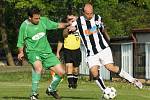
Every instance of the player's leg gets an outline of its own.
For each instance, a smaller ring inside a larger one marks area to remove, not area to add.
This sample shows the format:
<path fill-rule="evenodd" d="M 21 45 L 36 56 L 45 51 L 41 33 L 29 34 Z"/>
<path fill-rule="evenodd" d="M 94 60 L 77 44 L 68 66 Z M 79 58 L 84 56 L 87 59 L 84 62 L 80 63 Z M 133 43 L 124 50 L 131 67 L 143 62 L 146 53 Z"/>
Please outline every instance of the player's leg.
<path fill-rule="evenodd" d="M 62 79 L 62 77 L 65 72 L 62 65 L 61 66 L 60 62 L 56 56 L 52 53 L 45 59 L 44 60 L 43 65 L 46 69 L 50 69 L 49 68 L 53 71 L 54 71 L 55 75 L 53 77 L 51 82 L 46 91 L 46 94 L 51 95 L 55 98 L 58 99 L 60 99 L 60 97 L 57 93 L 56 90 L 58 86 Z M 49 67 L 49 66 L 53 66 L 54 67 Z M 44 57 L 46 56 L 44 55 L 43 55 Z"/>
<path fill-rule="evenodd" d="M 110 48 L 106 48 L 108 49 L 103 50 L 101 54 L 98 56 L 101 56 L 101 60 L 102 62 L 109 71 L 116 73 L 121 77 L 124 78 L 130 82 L 135 84 L 137 87 L 141 89 L 143 87 L 142 83 L 129 74 L 122 69 L 117 66 L 114 65 L 113 62 L 112 54 Z"/>
<path fill-rule="evenodd" d="M 41 79 L 42 65 L 40 56 L 36 53 L 29 53 L 27 54 L 28 60 L 32 65 L 32 87 L 31 100 L 37 100 L 38 98 L 38 87 L 40 79 Z"/>
<path fill-rule="evenodd" d="M 50 74 L 52 77 L 53 79 L 55 75 L 55 72 L 51 70 L 50 69 Z"/>
<path fill-rule="evenodd" d="M 111 63 L 112 64 L 106 64 L 105 67 L 110 71 L 116 73 L 121 77 L 127 80 L 132 83 L 140 89 L 142 89 L 143 85 L 142 84 L 138 79 L 134 78 L 132 77 L 134 76 L 132 76 L 128 73 L 122 69 L 117 66 L 115 66 L 115 65 Z"/>
<path fill-rule="evenodd" d="M 32 95 L 31 93 L 32 97 L 31 95 L 31 100 L 37 100 L 38 98 L 38 88 L 39 82 L 41 78 L 41 76 L 42 66 L 41 61 L 35 61 L 32 69 Z"/>
<path fill-rule="evenodd" d="M 81 53 L 80 49 L 78 49 L 74 51 L 73 54 L 73 63 L 74 69 L 73 69 L 74 83 L 73 88 L 77 88 L 77 85 L 79 73 L 79 68 L 81 61 Z"/>
<path fill-rule="evenodd" d="M 73 88 L 74 82 L 73 69 L 73 63 L 66 63 L 66 71 L 67 75 L 68 85 L 69 88 Z"/>
<path fill-rule="evenodd" d="M 91 56 L 87 58 L 88 65 L 90 69 L 90 71 L 93 77 L 93 81 L 94 79 L 96 83 L 99 88 L 100 88 L 103 92 L 106 87 L 102 78 L 102 77 L 99 76 L 99 69 L 98 71 L 99 67 L 100 65 L 101 67 L 101 63 L 98 56 L 96 55 L 92 56 Z"/>
<path fill-rule="evenodd" d="M 69 88 L 73 88 L 74 81 L 73 78 L 74 80 L 73 71 L 73 67 L 74 69 L 73 64 L 73 59 L 75 55 L 73 55 L 73 51 L 68 49 L 64 49 L 64 58 L 66 65 L 66 71 L 68 82 L 68 86 Z"/>
<path fill-rule="evenodd" d="M 79 73 L 79 67 L 74 67 L 73 78 L 74 83 L 72 87 L 75 89 L 77 88 L 77 85 Z"/>
<path fill-rule="evenodd" d="M 96 83 L 101 90 L 104 91 L 105 88 L 106 90 L 106 87 L 102 78 L 99 74 L 99 69 L 98 71 L 99 67 L 100 66 L 94 65 L 96 66 L 92 66 L 90 69 L 91 72 L 93 76 L 93 81 L 94 79 Z"/>
<path fill-rule="evenodd" d="M 58 95 L 56 90 L 59 84 L 60 83 L 65 72 L 61 64 L 59 64 L 53 67 L 51 67 L 51 71 L 52 69 L 55 73 L 55 75 L 54 75 L 52 80 L 49 86 L 46 91 L 46 94 L 51 95 L 55 98 L 58 99 L 62 98 Z"/>

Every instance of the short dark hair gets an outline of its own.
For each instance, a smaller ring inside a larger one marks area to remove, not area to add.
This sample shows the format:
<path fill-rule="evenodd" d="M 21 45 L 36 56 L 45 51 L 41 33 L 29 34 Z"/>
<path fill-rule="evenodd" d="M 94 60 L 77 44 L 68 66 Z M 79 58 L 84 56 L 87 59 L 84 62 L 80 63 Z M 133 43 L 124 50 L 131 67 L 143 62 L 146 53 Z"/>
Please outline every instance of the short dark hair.
<path fill-rule="evenodd" d="M 28 12 L 28 16 L 33 17 L 33 14 L 40 14 L 40 9 L 37 7 L 33 7 L 29 9 Z"/>
<path fill-rule="evenodd" d="M 67 23 L 67 16 L 66 16 L 62 18 L 61 21 L 61 22 L 66 23 Z"/>

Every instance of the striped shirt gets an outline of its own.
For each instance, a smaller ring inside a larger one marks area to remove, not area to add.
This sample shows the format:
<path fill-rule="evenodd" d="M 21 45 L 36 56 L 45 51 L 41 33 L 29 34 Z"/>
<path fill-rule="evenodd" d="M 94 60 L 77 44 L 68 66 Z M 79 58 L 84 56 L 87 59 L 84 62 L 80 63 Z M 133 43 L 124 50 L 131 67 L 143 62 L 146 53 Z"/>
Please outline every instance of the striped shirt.
<path fill-rule="evenodd" d="M 77 20 L 77 21 L 72 24 L 72 26 L 76 26 L 78 30 L 77 29 L 77 33 L 78 31 L 81 38 L 82 42 L 83 43 L 85 47 L 87 52 L 87 56 L 91 56 L 96 54 L 104 49 L 109 46 L 107 42 L 102 33 L 99 29 L 100 29 L 100 27 L 104 28 L 103 25 L 102 20 L 101 22 L 101 18 L 98 14 L 98 20 L 95 20 L 95 16 L 97 15 L 93 15 L 93 18 L 91 20 L 87 20 L 84 16 L 80 16 Z"/>

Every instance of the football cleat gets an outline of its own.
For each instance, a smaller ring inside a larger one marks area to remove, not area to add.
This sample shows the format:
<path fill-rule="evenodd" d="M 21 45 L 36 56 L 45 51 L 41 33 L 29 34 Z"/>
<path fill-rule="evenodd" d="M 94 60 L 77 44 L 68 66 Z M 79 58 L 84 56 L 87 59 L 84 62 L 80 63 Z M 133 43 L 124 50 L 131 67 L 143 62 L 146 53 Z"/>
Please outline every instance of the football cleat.
<path fill-rule="evenodd" d="M 74 89 L 78 88 L 77 87 L 77 84 L 73 84 L 72 87 Z"/>
<path fill-rule="evenodd" d="M 49 97 L 50 95 L 54 97 L 55 99 L 60 100 L 61 98 L 57 93 L 56 91 L 50 92 L 47 88 L 46 93 Z"/>
<path fill-rule="evenodd" d="M 142 83 L 137 79 L 136 78 L 133 82 L 134 85 L 140 89 L 144 88 L 143 87 Z"/>
<path fill-rule="evenodd" d="M 77 88 L 77 84 L 70 84 L 68 85 L 69 89 L 76 89 Z"/>
<path fill-rule="evenodd" d="M 39 94 L 34 94 L 30 96 L 30 100 L 38 100 L 38 98 Z"/>
<path fill-rule="evenodd" d="M 70 89 L 72 89 L 72 84 L 69 84 L 68 87 Z"/>

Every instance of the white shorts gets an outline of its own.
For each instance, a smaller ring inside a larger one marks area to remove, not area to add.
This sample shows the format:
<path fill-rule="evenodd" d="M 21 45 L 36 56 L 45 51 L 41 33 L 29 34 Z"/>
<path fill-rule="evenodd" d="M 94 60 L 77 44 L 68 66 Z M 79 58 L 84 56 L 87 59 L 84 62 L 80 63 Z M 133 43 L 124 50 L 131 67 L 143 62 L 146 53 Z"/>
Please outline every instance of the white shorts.
<path fill-rule="evenodd" d="M 112 53 L 110 47 L 108 47 L 106 48 L 95 55 L 87 57 L 87 61 L 89 68 L 90 68 L 96 65 L 101 66 L 112 63 L 114 63 L 113 60 Z"/>

